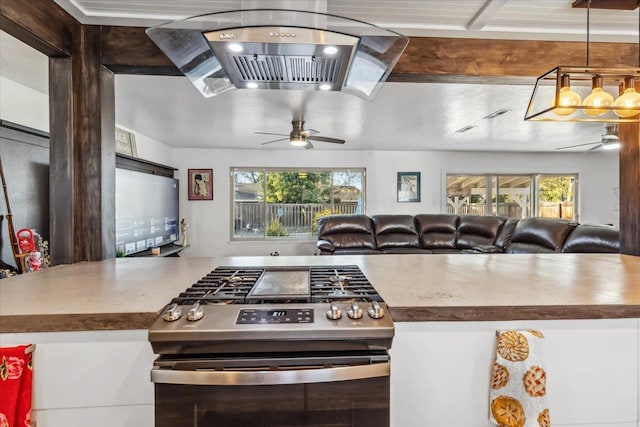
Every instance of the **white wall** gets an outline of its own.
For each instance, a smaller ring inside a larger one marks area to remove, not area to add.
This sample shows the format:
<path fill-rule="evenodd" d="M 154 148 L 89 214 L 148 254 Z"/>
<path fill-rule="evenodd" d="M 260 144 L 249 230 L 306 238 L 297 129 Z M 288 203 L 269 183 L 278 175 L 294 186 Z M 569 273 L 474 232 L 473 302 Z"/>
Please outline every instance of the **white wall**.
<path fill-rule="evenodd" d="M 261 150 L 173 149 L 170 165 L 179 169 L 176 175 L 181 181 L 180 215 L 189 223 L 188 236 L 190 246 L 182 253 L 187 256 L 267 255 L 274 250 L 283 255 L 309 255 L 315 252 L 315 241 L 258 241 L 246 242 L 230 241 L 230 167 L 365 167 L 367 172 L 366 214 L 395 213 L 441 213 L 444 200 L 444 181 L 447 173 L 579 173 L 579 199 L 581 215 L 580 222 L 619 224 L 615 208 L 614 188 L 618 187 L 618 153 L 520 153 L 377 151 Z M 214 201 L 187 201 L 187 172 L 189 168 L 212 168 L 214 172 Z M 420 203 L 396 203 L 396 175 L 398 171 L 421 171 L 422 195 Z"/>
<path fill-rule="evenodd" d="M 37 129 L 45 132 L 49 132 L 49 100 L 48 95 L 0 75 L 0 119 Z"/>
<path fill-rule="evenodd" d="M 172 166 L 172 148 L 163 143 L 148 137 L 133 130 L 117 124 L 116 126 L 126 131 L 134 133 L 137 151 L 137 157 L 150 161 L 171 166 Z"/>

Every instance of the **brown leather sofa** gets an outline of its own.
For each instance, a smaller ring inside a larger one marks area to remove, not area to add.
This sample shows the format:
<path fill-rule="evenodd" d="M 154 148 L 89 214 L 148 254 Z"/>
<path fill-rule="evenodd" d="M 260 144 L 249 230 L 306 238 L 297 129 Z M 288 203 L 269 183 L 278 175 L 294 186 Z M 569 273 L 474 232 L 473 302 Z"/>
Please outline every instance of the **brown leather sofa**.
<path fill-rule="evenodd" d="M 317 247 L 322 255 L 357 254 L 407 254 L 472 253 L 577 253 L 581 252 L 604 253 L 619 253 L 619 230 L 610 226 L 581 224 L 562 219 L 540 218 L 511 219 L 495 216 L 436 214 L 416 215 L 332 215 L 320 218 Z"/>

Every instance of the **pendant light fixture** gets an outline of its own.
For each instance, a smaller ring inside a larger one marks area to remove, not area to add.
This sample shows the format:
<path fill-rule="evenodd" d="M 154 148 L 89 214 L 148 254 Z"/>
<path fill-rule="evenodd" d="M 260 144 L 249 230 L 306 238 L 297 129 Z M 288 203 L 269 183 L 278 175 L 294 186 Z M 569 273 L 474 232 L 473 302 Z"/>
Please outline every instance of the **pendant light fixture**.
<path fill-rule="evenodd" d="M 635 81 L 640 78 L 640 14 L 639 16 L 638 45 L 639 49 L 638 68 L 617 68 L 591 67 L 589 62 L 590 34 L 590 6 L 591 0 L 587 0 L 587 20 L 586 63 L 585 67 L 559 66 L 538 78 L 525 115 L 525 120 L 540 121 L 615 122 L 640 122 L 640 94 L 635 89 Z M 614 95 L 619 95 L 614 101 Z M 624 93 L 620 93 L 622 87 Z"/>

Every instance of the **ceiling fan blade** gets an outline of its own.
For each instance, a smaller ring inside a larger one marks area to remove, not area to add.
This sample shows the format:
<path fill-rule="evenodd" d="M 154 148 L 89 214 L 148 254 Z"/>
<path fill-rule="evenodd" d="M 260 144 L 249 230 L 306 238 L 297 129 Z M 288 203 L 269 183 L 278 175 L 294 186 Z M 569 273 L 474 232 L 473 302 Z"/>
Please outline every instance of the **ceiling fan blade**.
<path fill-rule="evenodd" d="M 305 129 L 300 132 L 300 134 L 306 137 L 320 133 L 319 132 L 319 131 L 312 129 Z"/>
<path fill-rule="evenodd" d="M 289 137 L 285 138 L 283 138 L 269 141 L 259 144 L 261 145 L 265 145 L 270 144 L 276 142 L 282 141 L 289 140 Z"/>
<path fill-rule="evenodd" d="M 263 135 L 267 135 L 284 136 L 288 136 L 288 134 L 273 133 L 261 132 L 253 132 L 256 134 Z"/>
<path fill-rule="evenodd" d="M 319 136 L 309 136 L 308 139 L 309 140 L 321 142 L 326 142 L 330 143 L 343 144 L 345 143 L 345 140 L 338 139 L 334 138 Z"/>
<path fill-rule="evenodd" d="M 601 144 L 601 141 L 596 141 L 598 142 L 594 142 L 588 143 L 580 144 L 569 146 L 562 147 L 555 149 L 558 150 L 562 150 L 572 148 L 589 145 L 597 144 Z"/>
<path fill-rule="evenodd" d="M 308 140 L 307 143 L 304 147 L 306 149 L 310 149 L 314 148 L 314 147 Z"/>

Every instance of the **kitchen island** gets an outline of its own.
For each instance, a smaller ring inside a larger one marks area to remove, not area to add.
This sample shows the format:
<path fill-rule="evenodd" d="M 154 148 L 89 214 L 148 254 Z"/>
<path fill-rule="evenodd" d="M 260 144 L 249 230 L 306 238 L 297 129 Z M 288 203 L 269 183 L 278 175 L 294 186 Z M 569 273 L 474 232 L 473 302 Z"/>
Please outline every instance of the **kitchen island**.
<path fill-rule="evenodd" d="M 487 426 L 489 370 L 494 354 L 496 329 L 535 328 L 546 334 L 546 362 L 549 375 L 549 403 L 554 424 L 596 426 L 638 427 L 640 359 L 640 257 L 611 254 L 498 254 L 476 255 L 459 254 L 451 255 L 408 255 L 314 257 L 158 258 L 119 259 L 60 266 L 44 271 L 0 281 L 0 346 L 36 342 L 35 406 L 39 423 L 48 426 L 88 424 L 94 426 L 152 426 L 153 411 L 153 388 L 148 375 L 154 357 L 146 340 L 146 329 L 159 311 L 173 297 L 218 265 L 268 266 L 358 264 L 388 304 L 397 329 L 392 350 L 392 426 Z M 61 386 L 66 393 L 55 392 Z"/>

